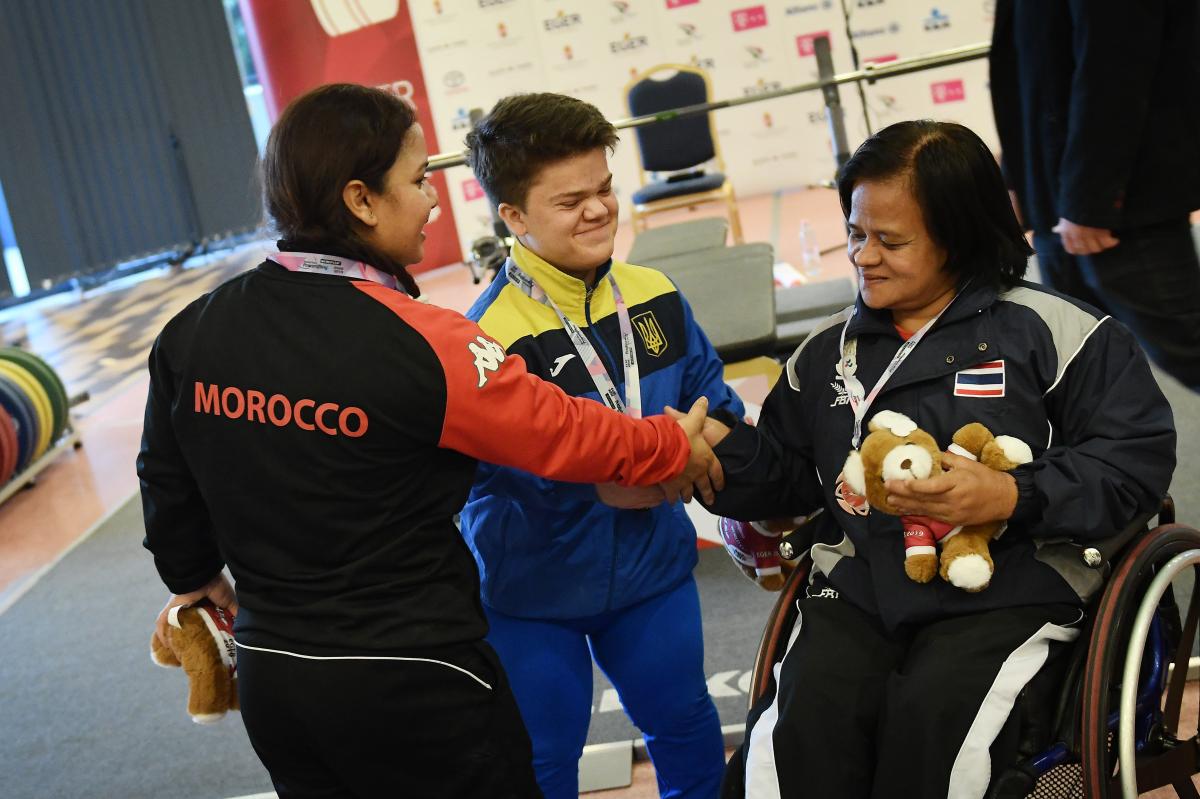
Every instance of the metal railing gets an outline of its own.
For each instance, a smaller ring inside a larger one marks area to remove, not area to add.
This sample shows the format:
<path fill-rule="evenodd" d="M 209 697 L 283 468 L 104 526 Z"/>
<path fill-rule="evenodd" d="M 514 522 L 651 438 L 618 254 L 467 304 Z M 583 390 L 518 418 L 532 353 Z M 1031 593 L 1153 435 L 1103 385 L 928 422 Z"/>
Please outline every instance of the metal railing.
<path fill-rule="evenodd" d="M 691 105 L 656 113 L 616 120 L 612 123 L 617 129 L 633 128 L 707 112 L 775 99 L 805 92 L 822 90 L 828 87 L 865 81 L 871 83 L 882 79 L 988 57 L 991 44 L 982 42 L 925 55 L 902 59 L 878 65 L 870 64 L 861 69 L 835 75 L 829 79 L 813 81 L 750 96 Z M 440 153 L 430 158 L 429 170 L 441 170 L 466 163 L 465 152 Z"/>

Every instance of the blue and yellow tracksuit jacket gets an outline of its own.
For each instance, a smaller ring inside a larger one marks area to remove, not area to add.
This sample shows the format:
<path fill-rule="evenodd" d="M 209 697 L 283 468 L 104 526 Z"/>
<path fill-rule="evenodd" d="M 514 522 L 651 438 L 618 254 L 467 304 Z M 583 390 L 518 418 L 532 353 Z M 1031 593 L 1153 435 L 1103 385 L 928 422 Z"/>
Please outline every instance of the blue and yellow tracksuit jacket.
<path fill-rule="evenodd" d="M 581 618 L 625 607 L 678 586 L 697 563 L 695 530 L 680 502 L 647 510 L 618 510 L 599 502 L 593 485 L 544 480 L 525 471 L 481 463 L 469 499 L 461 514 L 462 532 L 479 565 L 484 603 L 504 614 L 530 618 Z M 656 270 L 613 261 L 599 268 L 593 290 L 517 243 L 512 257 L 587 335 L 624 398 L 626 394 L 620 358 L 620 332 L 608 273 L 617 281 L 634 327 L 644 415 L 658 414 L 668 405 L 685 410 L 700 396 L 708 396 L 711 410 L 727 409 L 741 418 L 743 403 L 723 381 L 723 365 L 672 281 Z M 466 313 L 512 354 L 522 356 L 530 373 L 554 383 L 570 394 L 600 401 L 596 387 L 553 309 L 529 297 L 501 275 Z"/>

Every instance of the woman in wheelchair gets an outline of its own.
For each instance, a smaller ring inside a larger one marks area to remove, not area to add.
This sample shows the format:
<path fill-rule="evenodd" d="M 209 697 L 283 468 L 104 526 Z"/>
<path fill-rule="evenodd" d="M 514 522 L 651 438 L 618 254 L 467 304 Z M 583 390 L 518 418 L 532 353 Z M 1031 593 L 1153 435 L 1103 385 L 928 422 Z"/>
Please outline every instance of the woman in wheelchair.
<path fill-rule="evenodd" d="M 757 428 L 734 420 L 710 421 L 706 431 L 724 466 L 727 484 L 710 510 L 742 521 L 792 517 L 825 509 L 811 524 L 811 576 L 785 656 L 775 668 L 772 687 L 749 713 L 745 743 L 730 762 L 722 792 L 730 797 L 983 797 L 994 772 L 1015 760 L 1017 731 L 1009 716 L 1017 693 L 1054 654 L 1077 636 L 1083 604 L 1100 582 L 1065 547 L 1110 536 L 1140 514 L 1155 509 L 1168 487 L 1175 462 L 1172 413 L 1130 331 L 1093 308 L 1022 280 L 1029 251 L 994 158 L 980 138 L 960 125 L 919 120 L 891 125 L 864 142 L 844 168 L 838 187 L 860 293 L 855 305 L 823 322 L 793 354 L 763 408 Z M 944 454 L 946 473 L 923 480 L 888 481 L 889 503 L 903 513 L 926 516 L 953 526 L 1006 520 L 1006 531 L 990 545 L 995 571 L 986 589 L 967 592 L 936 576 L 925 584 L 908 579 L 901 521 L 854 496 L 841 469 L 881 410 L 901 412 L 946 447 L 956 429 L 973 421 L 1029 444 L 1034 459 L 1010 472 L 994 471 L 964 456 Z"/>

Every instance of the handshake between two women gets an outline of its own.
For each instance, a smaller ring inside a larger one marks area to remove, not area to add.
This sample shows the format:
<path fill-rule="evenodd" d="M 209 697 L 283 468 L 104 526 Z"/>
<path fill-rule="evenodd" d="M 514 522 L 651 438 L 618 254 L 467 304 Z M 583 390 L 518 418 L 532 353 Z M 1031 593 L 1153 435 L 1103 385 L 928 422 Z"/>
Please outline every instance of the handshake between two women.
<path fill-rule="evenodd" d="M 724 477 L 721 465 L 712 448 L 729 433 L 730 428 L 707 416 L 709 403 L 706 397 L 700 397 L 686 414 L 670 406 L 664 407 L 664 414 L 675 420 L 687 434 L 692 449 L 685 470 L 673 480 L 656 485 L 643 487 L 626 487 L 611 483 L 597 484 L 596 489 L 599 500 L 608 506 L 624 509 L 648 509 L 664 502 L 671 503 L 680 500 L 690 502 L 694 494 L 698 494 L 704 503 L 711 504 L 717 492 L 724 488 Z"/>

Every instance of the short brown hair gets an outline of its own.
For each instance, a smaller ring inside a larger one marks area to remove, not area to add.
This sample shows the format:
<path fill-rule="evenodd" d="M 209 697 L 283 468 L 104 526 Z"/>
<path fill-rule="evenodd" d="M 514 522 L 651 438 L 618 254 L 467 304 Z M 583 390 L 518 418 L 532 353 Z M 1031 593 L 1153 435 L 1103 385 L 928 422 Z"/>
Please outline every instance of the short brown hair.
<path fill-rule="evenodd" d="M 525 203 L 530 186 L 540 169 L 548 164 L 602 147 L 612 151 L 619 139 L 615 128 L 595 106 L 573 97 L 550 93 L 515 94 L 501 99 L 467 136 L 468 161 L 477 179 L 493 204 L 507 203 L 519 207 Z"/>

